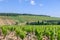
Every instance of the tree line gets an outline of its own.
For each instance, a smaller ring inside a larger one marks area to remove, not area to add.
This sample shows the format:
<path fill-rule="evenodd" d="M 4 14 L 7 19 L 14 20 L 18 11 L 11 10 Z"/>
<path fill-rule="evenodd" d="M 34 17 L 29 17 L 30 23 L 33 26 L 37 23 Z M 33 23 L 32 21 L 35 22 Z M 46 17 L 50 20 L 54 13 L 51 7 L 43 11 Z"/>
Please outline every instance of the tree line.
<path fill-rule="evenodd" d="M 0 16 L 14 16 L 23 15 L 34 16 L 42 16 L 49 17 L 51 16 L 45 15 L 37 15 L 33 14 L 23 13 L 0 13 Z"/>
<path fill-rule="evenodd" d="M 60 20 L 43 20 L 43 21 L 32 22 L 28 22 L 25 24 L 30 25 L 60 25 Z"/>

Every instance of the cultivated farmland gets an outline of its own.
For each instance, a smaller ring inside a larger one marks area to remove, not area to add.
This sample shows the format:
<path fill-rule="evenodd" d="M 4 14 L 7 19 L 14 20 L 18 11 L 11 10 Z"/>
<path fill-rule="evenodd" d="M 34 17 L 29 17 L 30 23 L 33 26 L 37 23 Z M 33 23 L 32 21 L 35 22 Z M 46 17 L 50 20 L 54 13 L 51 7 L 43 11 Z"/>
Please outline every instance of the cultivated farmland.
<path fill-rule="evenodd" d="M 53 23 L 51 25 L 36 25 L 34 24 L 34 25 L 25 25 L 26 24 L 26 22 L 37 22 L 39 24 L 39 22 L 44 20 L 48 20 L 50 22 L 51 20 L 53 20 L 55 24 L 55 21 L 54 20 L 57 20 L 59 22 L 60 18 L 57 18 L 57 17 L 50 17 L 50 16 L 41 16 L 41 15 L 23 15 L 23 14 L 16 15 L 14 14 L 14 15 L 10 15 L 10 14 L 9 15 L 0 15 L 0 40 L 60 40 L 60 25 L 53 25 Z M 49 20 L 50 20 L 50 21 Z M 42 23 L 43 23 L 43 22 Z M 44 22 L 45 23 L 45 22 Z M 48 24 L 48 23 L 47 23 Z M 50 23 L 49 23 L 50 24 Z M 60 24 L 60 23 L 59 24 Z"/>
<path fill-rule="evenodd" d="M 0 26 L 0 39 L 3 40 L 60 40 L 60 25 L 37 25 L 39 26 L 33 25 L 27 25 L 21 26 L 23 25 L 19 26 L 15 25 L 16 26 Z"/>

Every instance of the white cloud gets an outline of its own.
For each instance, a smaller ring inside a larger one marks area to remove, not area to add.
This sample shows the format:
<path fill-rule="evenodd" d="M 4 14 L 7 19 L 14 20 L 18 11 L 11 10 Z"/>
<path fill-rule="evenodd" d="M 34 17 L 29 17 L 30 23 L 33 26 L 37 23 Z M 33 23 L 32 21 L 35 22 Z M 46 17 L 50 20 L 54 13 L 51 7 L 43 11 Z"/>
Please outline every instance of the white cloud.
<path fill-rule="evenodd" d="M 39 4 L 40 7 L 44 5 L 43 4 Z"/>
<path fill-rule="evenodd" d="M 34 0 L 31 0 L 30 4 L 31 2 L 31 5 L 35 5 L 36 4 Z"/>
<path fill-rule="evenodd" d="M 23 1 L 28 2 L 29 1 L 31 5 L 36 5 L 35 1 L 33 0 L 19 0 L 19 3 L 22 3 Z"/>

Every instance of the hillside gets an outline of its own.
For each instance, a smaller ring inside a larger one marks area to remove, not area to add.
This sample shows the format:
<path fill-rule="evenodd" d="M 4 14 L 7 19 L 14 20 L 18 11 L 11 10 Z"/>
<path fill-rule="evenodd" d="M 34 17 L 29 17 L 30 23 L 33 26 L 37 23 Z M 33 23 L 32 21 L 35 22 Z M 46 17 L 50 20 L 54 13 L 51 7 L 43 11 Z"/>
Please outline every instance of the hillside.
<path fill-rule="evenodd" d="M 57 18 L 57 17 L 51 17 L 46 15 L 33 15 L 33 14 L 0 13 L 0 18 L 1 20 L 0 21 L 3 22 L 5 24 L 4 22 L 6 22 L 7 20 L 10 20 L 8 23 L 8 24 L 10 23 L 11 25 L 13 22 L 18 22 L 18 23 L 26 23 L 26 22 L 36 22 L 36 21 L 42 21 L 42 20 L 60 20 L 60 18 Z M 13 20 L 12 22 L 10 22 L 11 20 Z M 3 22 L 4 19 L 4 22 Z M 8 19 L 6 20 L 6 19 Z M 5 20 L 6 20 L 6 21 Z M 6 24 L 7 24 L 7 23 Z"/>
<path fill-rule="evenodd" d="M 38 15 L 26 14 L 19 14 L 21 15 L 13 16 L 9 16 L 6 18 L 10 18 L 15 20 L 19 22 L 28 22 L 37 21 L 40 20 L 38 21 L 47 20 L 60 20 L 60 18 L 55 17 L 51 17 L 47 15 Z"/>

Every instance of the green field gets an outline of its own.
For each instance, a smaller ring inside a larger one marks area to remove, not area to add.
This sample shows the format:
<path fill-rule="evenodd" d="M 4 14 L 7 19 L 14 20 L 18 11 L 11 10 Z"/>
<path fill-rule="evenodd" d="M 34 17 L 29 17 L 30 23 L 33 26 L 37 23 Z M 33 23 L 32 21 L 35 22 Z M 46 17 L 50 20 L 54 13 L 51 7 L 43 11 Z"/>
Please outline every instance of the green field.
<path fill-rule="evenodd" d="M 1 26 L 0 29 L 2 30 L 2 34 L 5 36 L 10 32 L 15 32 L 15 34 L 16 36 L 22 38 L 20 39 L 24 39 L 27 35 L 26 36 L 27 32 L 29 34 L 30 33 L 35 35 L 38 40 L 44 40 L 42 39 L 46 37 L 43 36 L 45 36 L 50 40 L 60 40 L 60 25 L 27 25 L 21 26 L 23 25 L 20 26 L 17 25 L 13 26 Z M 32 40 L 32 39 L 31 38 L 31 40 Z"/>
<path fill-rule="evenodd" d="M 16 40 L 26 40 L 27 39 L 27 40 L 60 40 L 60 25 L 24 25 L 24 24 L 21 25 L 2 25 L 0 26 L 0 35 L 2 35 L 1 37 L 2 37 L 1 40 L 4 40 L 4 39 L 7 40 L 8 39 L 8 40 L 13 40 L 13 39 L 17 38 Z M 3 23 L 4 24 L 6 19 L 6 23 L 8 21 L 9 24 L 11 22 L 12 23 L 14 21 L 14 22 L 16 21 L 16 22 L 18 22 L 18 23 L 25 23 L 25 22 L 37 22 L 37 21 L 43 21 L 43 20 L 60 20 L 60 18 L 57 17 L 43 16 L 43 15 L 41 16 L 41 15 L 15 15 L 15 16 L 12 15 L 12 16 L 6 16 L 6 15 L 4 15 L 2 16 L 0 15 L 0 17 L 1 18 L 0 21 L 1 21 L 1 23 Z M 11 22 L 12 19 L 14 20 Z M 11 36 L 12 38 L 10 38 Z M 8 20 L 8 19 L 10 19 Z M 11 35 L 9 36 L 9 35 Z M 10 21 L 9 20 L 10 20 Z M 4 23 L 3 22 L 4 22 Z M 60 24 L 60 23 L 59 24 Z M 9 38 L 8 37 L 9 37 Z M 14 38 L 13 37 L 14 37 Z M 9 38 L 10 38 L 10 39 Z M 13 38 L 13 39 L 12 39 Z"/>
<path fill-rule="evenodd" d="M 60 18 L 56 17 L 52 17 L 47 15 L 40 15 L 28 14 L 23 14 L 11 13 L 0 13 L 0 18 L 7 19 L 12 19 L 18 22 L 22 23 L 29 22 L 33 22 L 45 20 L 60 20 Z"/>
<path fill-rule="evenodd" d="M 14 19 L 16 21 L 25 23 L 23 22 L 33 22 L 45 20 L 60 20 L 60 18 L 56 17 L 45 16 L 41 16 L 33 15 L 19 15 L 15 16 L 6 16 L 6 18 Z M 5 18 L 5 16 L 2 17 Z"/>

